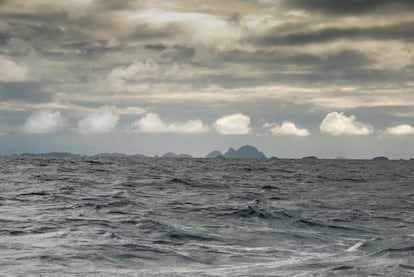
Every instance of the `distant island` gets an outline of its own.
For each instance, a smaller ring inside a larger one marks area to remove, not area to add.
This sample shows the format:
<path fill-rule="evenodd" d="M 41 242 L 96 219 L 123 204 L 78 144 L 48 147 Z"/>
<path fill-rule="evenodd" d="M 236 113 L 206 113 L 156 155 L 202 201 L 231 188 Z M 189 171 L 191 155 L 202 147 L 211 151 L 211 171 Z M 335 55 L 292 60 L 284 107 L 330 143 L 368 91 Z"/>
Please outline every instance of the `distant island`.
<path fill-rule="evenodd" d="M 45 153 L 28 153 L 14 154 L 11 156 L 39 157 L 64 158 L 80 158 L 85 157 L 108 158 L 150 158 L 152 157 L 141 154 L 129 154 L 117 152 L 108 152 L 90 155 L 84 154 L 76 154 L 68 152 L 47 152 Z M 255 147 L 251 145 L 245 145 L 237 149 L 229 147 L 227 151 L 223 153 L 223 152 L 216 150 L 209 152 L 204 158 L 213 159 L 267 159 L 266 155 Z M 189 154 L 183 153 L 178 154 L 173 152 L 164 153 L 166 154 L 151 156 L 157 158 L 193 158 L 193 156 Z M 390 160 L 387 156 L 377 156 L 370 159 L 374 161 L 386 161 Z M 303 156 L 301 160 L 315 161 L 319 159 L 317 156 Z M 342 156 L 337 156 L 334 160 L 344 160 L 348 158 Z M 276 160 L 279 158 L 271 156 L 270 159 Z M 194 158 L 203 158 L 201 156 Z M 408 160 L 414 160 L 413 158 Z"/>
<path fill-rule="evenodd" d="M 314 156 L 306 156 L 301 159 L 305 160 L 318 160 L 318 157 Z"/>
<path fill-rule="evenodd" d="M 266 155 L 253 146 L 249 145 L 245 145 L 236 150 L 234 148 L 230 147 L 224 154 L 219 151 L 213 151 L 207 154 L 205 158 L 212 158 L 247 159 L 266 159 Z M 90 156 L 100 158 L 114 158 L 133 157 L 144 158 L 148 156 L 140 154 L 129 154 L 113 152 L 114 153 L 101 153 L 93 155 L 83 155 L 75 154 L 67 152 L 49 152 L 47 153 L 27 153 L 19 154 L 19 156 L 42 157 L 75 157 Z M 161 156 L 161 158 L 194 158 L 191 155 L 182 153 L 181 154 L 177 154 L 173 152 L 167 152 Z M 160 156 L 157 155 L 154 157 L 159 158 Z"/>
<path fill-rule="evenodd" d="M 187 154 L 178 154 L 171 152 L 169 152 L 162 155 L 162 158 L 194 158 L 191 155 Z"/>
<path fill-rule="evenodd" d="M 214 150 L 216 151 L 213 151 L 207 154 L 206 157 L 207 158 L 224 158 L 224 156 L 220 151 Z"/>
<path fill-rule="evenodd" d="M 383 156 L 380 156 L 372 158 L 372 160 L 381 161 L 387 161 L 390 159 L 387 157 Z"/>
<path fill-rule="evenodd" d="M 206 158 L 219 158 L 221 157 L 235 159 L 233 158 L 254 159 L 266 159 L 266 157 L 264 153 L 259 151 L 258 149 L 250 145 L 245 145 L 236 150 L 234 148 L 230 147 L 227 152 L 223 154 L 219 151 L 213 151 L 206 155 Z"/>

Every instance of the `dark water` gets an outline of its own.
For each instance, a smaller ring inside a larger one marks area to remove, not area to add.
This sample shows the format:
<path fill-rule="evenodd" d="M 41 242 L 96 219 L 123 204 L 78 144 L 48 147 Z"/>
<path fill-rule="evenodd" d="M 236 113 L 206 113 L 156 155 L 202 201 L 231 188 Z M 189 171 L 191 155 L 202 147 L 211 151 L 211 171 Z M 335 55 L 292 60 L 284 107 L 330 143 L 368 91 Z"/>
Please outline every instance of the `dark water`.
<path fill-rule="evenodd" d="M 100 158 L 75 158 L 67 159 L 10 157 L 0 159 L 0 276 L 414 276 L 414 161 L 379 161 L 325 160 L 313 161 L 291 160 L 266 160 L 258 161 L 236 160 Z"/>

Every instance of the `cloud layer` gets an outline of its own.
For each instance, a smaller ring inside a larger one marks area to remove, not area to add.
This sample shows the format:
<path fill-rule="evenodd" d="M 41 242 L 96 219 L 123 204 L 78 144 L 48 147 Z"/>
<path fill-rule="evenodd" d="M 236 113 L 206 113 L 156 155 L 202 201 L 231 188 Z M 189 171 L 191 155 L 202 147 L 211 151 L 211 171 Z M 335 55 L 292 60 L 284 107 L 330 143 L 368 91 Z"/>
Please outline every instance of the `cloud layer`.
<path fill-rule="evenodd" d="M 154 113 L 148 113 L 141 118 L 129 124 L 128 130 L 137 133 L 146 133 L 159 134 L 166 133 L 199 134 L 211 132 L 212 128 L 208 124 L 204 124 L 201 119 L 190 120 L 182 122 L 173 122 L 167 123 L 162 120 L 158 114 Z M 82 134 L 97 133 L 106 133 L 114 130 L 120 118 L 120 115 L 128 116 L 145 113 L 145 109 L 133 107 L 127 107 L 124 109 L 120 109 L 113 106 L 101 106 L 86 117 L 78 121 L 78 126 L 77 131 Z M 334 136 L 351 135 L 368 135 L 374 133 L 374 129 L 371 125 L 357 121 L 354 115 L 347 116 L 342 112 L 332 112 L 327 114 L 319 126 L 319 132 Z M 23 127 L 23 132 L 36 134 L 45 133 L 53 133 L 64 128 L 67 124 L 59 111 L 40 110 L 32 113 L 27 119 Z M 220 117 L 211 124 L 218 135 L 244 135 L 253 134 L 250 116 L 240 113 Z M 281 124 L 273 123 L 263 123 L 262 128 L 277 136 L 293 136 L 306 137 L 311 135 L 310 131 L 306 128 L 301 128 L 291 121 L 285 121 Z M 407 124 L 402 124 L 388 127 L 382 131 L 383 134 L 394 135 L 407 135 L 414 134 L 414 127 Z"/>
<path fill-rule="evenodd" d="M 27 111 L 59 111 L 64 115 L 67 128 L 83 134 L 108 132 L 107 139 L 116 135 L 137 136 L 125 131 L 128 127 L 138 133 L 165 134 L 167 136 L 144 135 L 151 138 L 167 137 L 170 133 L 206 133 L 204 146 L 214 137 L 218 140 L 243 140 L 247 137 L 221 137 L 216 135 L 245 135 L 252 139 L 252 144 L 262 141 L 263 136 L 253 136 L 263 131 L 262 124 L 269 118 L 289 119 L 289 122 L 270 123 L 267 132 L 281 137 L 266 137 L 269 141 L 289 139 L 281 136 L 302 136 L 325 147 L 325 140 L 338 141 L 318 133 L 333 135 L 367 135 L 373 133 L 374 128 L 350 115 L 363 116 L 381 134 L 396 134 L 411 133 L 410 127 L 397 125 L 411 121 L 414 104 L 414 38 L 413 1 L 359 0 L 241 0 L 221 1 L 205 0 L 201 6 L 199 0 L 147 1 L 132 0 L 122 1 L 106 1 L 80 0 L 62 1 L 42 0 L 20 1 L 0 0 L 0 125 L 6 134 L 16 132 L 23 137 L 22 126 L 27 119 Z M 75 148 L 85 138 L 81 137 L 68 143 Z M 56 128 L 45 128 L 46 132 L 56 132 L 63 129 L 58 123 Z M 5 145 L 17 144 L 19 140 L 10 139 Z M 37 133 L 35 126 L 24 130 Z M 146 111 L 156 111 L 156 115 L 149 115 Z M 375 139 L 375 135 L 359 139 Z M 324 121 L 318 130 L 321 119 L 325 117 Z M 396 136 L 387 136 L 391 141 Z"/>

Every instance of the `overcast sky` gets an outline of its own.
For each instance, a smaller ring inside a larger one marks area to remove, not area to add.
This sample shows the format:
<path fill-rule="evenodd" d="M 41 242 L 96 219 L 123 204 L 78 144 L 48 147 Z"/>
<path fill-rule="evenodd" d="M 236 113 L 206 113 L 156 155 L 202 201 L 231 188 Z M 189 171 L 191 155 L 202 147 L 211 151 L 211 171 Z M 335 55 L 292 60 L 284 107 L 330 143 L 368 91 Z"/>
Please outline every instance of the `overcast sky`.
<path fill-rule="evenodd" d="M 59 151 L 92 154 L 102 152 L 142 153 L 148 155 L 162 154 L 168 151 L 203 156 L 212 150 L 226 151 L 229 146 L 255 145 L 269 156 L 294 157 L 313 155 L 328 158 L 343 156 L 353 158 L 369 158 L 380 155 L 396 158 L 414 158 L 414 25 L 414 0 L 229 0 L 225 1 L 207 0 L 127 0 L 123 1 L 101 0 L 0 0 L 0 154 Z"/>

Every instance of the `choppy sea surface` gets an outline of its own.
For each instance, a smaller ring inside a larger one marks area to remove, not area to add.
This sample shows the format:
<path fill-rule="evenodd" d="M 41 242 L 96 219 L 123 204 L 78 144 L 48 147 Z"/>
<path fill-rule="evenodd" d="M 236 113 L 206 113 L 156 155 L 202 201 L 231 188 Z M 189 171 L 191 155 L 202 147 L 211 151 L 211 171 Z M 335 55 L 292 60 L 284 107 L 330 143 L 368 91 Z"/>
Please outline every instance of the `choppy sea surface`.
<path fill-rule="evenodd" d="M 414 161 L 324 160 L 242 160 L 198 159 L 114 158 L 90 158 L 2 157 L 0 163 L 0 276 L 414 276 Z"/>

